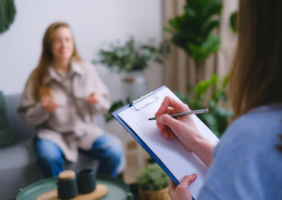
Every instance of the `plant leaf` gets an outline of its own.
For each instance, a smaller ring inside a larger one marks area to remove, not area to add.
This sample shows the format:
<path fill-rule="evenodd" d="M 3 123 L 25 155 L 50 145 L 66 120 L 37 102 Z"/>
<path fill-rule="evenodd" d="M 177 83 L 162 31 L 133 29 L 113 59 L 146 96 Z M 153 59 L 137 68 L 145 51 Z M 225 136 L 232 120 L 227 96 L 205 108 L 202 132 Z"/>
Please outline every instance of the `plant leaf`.
<path fill-rule="evenodd" d="M 217 52 L 220 46 L 220 38 L 216 35 L 210 35 L 203 43 L 201 46 L 194 45 L 192 44 L 188 45 L 191 51 L 191 55 L 192 55 L 196 62 L 200 62 L 204 61 L 212 54 Z"/>
<path fill-rule="evenodd" d="M 233 33 L 237 33 L 237 16 L 238 12 L 236 11 L 232 13 L 229 20 L 229 24 L 231 29 Z"/>

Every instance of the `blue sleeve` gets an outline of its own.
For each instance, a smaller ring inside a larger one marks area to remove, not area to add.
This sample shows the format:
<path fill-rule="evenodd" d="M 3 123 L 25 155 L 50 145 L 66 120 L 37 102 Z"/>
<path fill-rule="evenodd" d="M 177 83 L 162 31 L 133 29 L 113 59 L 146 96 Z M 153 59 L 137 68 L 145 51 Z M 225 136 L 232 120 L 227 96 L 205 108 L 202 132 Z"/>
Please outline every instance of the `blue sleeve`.
<path fill-rule="evenodd" d="M 272 159 L 275 155 L 274 144 L 267 137 L 263 138 L 262 134 L 266 134 L 267 130 L 259 130 L 258 119 L 254 120 L 247 117 L 238 120 L 231 125 L 221 139 L 214 151 L 214 158 L 204 185 L 197 200 L 240 200 L 245 199 L 247 200 L 254 199 L 258 200 L 263 199 L 267 199 L 264 192 L 271 182 L 269 175 L 269 168 L 272 164 L 273 161 L 266 162 L 270 156 Z"/>

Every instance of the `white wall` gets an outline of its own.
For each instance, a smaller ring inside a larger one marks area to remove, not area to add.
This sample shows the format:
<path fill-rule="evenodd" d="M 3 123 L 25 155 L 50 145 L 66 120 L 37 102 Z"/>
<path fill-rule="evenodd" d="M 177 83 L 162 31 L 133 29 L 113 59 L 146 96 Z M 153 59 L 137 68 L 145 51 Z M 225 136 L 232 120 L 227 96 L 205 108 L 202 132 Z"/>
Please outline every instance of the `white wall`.
<path fill-rule="evenodd" d="M 83 59 L 90 61 L 94 58 L 98 50 L 104 45 L 101 44 L 112 42 L 118 39 L 123 40 L 133 36 L 138 40 L 145 41 L 150 38 L 155 38 L 156 42 L 161 41 L 162 33 L 161 0 L 63 0 L 50 0 L 46 1 L 30 0 L 15 0 L 17 14 L 14 22 L 8 31 L 0 35 L 0 90 L 3 90 L 5 94 L 22 93 L 26 79 L 37 64 L 41 51 L 41 44 L 44 32 L 49 24 L 56 21 L 64 21 L 70 24 L 73 31 L 78 49 Z M 106 67 L 98 67 L 98 71 L 112 93 L 113 100 L 119 99 L 122 95 L 119 76 L 115 74 L 110 73 Z M 162 70 L 159 65 L 146 71 L 148 76 L 151 90 L 162 85 Z"/>

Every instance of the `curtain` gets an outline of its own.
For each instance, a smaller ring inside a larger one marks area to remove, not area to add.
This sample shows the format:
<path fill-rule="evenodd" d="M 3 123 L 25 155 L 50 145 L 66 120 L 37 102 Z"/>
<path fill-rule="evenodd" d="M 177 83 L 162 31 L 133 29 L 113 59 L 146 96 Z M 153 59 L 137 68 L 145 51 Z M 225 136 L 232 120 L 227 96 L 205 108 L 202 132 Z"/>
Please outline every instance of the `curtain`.
<path fill-rule="evenodd" d="M 217 73 L 220 77 L 224 77 L 229 71 L 233 56 L 236 44 L 236 35 L 231 30 L 229 26 L 229 18 L 232 12 L 234 12 L 237 8 L 238 0 L 223 0 L 223 8 L 221 18 L 221 25 L 219 29 L 214 32 L 219 32 L 221 39 L 221 45 L 220 49 L 216 55 L 213 55 L 208 58 L 203 69 L 202 79 L 208 79 L 212 74 Z M 172 44 L 170 55 L 166 60 L 164 64 L 164 79 L 165 85 L 169 87 L 171 90 L 186 93 L 187 89 L 187 84 L 188 82 L 194 85 L 196 80 L 195 77 L 195 67 L 192 60 L 183 50 L 179 48 Z M 183 7 L 185 3 L 185 0 L 163 0 L 163 23 L 165 27 L 168 27 L 168 21 L 176 16 L 180 15 L 184 12 Z M 164 39 L 170 39 L 171 35 L 164 31 Z"/>

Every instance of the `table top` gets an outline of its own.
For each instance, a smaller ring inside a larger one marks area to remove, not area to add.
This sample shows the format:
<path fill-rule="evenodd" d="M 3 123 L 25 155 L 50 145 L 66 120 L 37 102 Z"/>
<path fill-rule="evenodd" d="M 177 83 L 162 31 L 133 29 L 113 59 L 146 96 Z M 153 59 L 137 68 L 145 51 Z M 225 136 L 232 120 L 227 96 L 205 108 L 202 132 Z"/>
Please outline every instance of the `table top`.
<path fill-rule="evenodd" d="M 102 184 L 107 186 L 108 190 L 108 194 L 104 197 L 99 200 L 130 200 L 132 199 L 132 195 L 129 190 L 129 186 L 124 183 L 121 179 L 112 177 L 107 175 L 103 175 L 97 174 L 96 178 L 97 180 L 97 184 Z M 16 199 L 17 200 L 36 200 L 38 196 L 42 194 L 52 190 L 57 189 L 57 185 L 55 183 L 57 180 L 57 178 L 50 178 L 48 179 L 42 180 L 34 183 L 28 186 L 21 191 L 18 195 Z"/>

